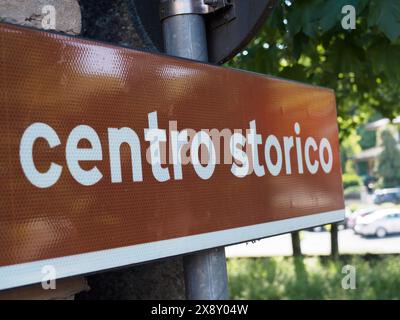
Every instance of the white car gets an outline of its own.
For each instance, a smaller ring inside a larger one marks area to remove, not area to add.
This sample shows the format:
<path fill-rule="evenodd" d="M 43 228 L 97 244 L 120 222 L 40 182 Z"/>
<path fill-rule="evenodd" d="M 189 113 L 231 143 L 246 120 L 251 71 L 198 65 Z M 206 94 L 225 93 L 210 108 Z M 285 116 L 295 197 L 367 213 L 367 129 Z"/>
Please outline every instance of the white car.
<path fill-rule="evenodd" d="M 391 209 L 386 209 L 378 210 L 364 217 L 360 217 L 356 220 L 356 224 L 353 230 L 358 234 L 365 236 L 370 236 L 374 235 L 380 238 L 382 238 L 391 233 L 400 233 L 400 208 L 395 208 Z"/>

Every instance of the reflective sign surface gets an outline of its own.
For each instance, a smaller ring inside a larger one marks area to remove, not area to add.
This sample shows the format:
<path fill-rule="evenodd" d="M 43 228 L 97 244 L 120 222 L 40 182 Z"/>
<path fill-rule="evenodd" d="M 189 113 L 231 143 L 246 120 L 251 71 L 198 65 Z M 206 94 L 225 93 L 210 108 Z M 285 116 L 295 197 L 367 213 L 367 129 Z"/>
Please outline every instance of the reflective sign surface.
<path fill-rule="evenodd" d="M 329 90 L 225 68 L 110 46 L 99 43 L 6 25 L 0 25 L 0 78 L 1 92 L 0 127 L 0 289 L 40 281 L 43 265 L 54 265 L 59 277 L 105 269 L 263 237 L 343 219 L 343 202 L 334 93 Z"/>

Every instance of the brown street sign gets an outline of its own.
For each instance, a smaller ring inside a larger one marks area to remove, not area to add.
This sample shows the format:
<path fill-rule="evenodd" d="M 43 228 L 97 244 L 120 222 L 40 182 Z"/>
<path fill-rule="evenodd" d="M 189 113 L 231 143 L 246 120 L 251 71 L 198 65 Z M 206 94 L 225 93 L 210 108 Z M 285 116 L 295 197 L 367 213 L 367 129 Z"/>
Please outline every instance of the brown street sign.
<path fill-rule="evenodd" d="M 47 267 L 52 266 L 59 278 L 138 263 L 241 242 L 342 220 L 344 216 L 335 98 L 332 90 L 196 62 L 121 48 L 101 43 L 8 25 L 0 23 L 0 73 L 1 93 L 0 126 L 0 190 L 1 200 L 0 223 L 0 289 L 40 282 Z"/>

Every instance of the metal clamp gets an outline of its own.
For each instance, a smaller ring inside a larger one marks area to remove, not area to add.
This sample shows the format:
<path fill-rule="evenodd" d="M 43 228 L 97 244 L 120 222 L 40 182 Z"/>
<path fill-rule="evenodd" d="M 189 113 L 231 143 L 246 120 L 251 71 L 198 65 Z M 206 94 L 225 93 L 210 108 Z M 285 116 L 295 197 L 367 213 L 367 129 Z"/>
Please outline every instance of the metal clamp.
<path fill-rule="evenodd" d="M 161 21 L 169 17 L 178 15 L 187 14 L 195 14 L 204 15 L 208 14 L 213 13 L 223 8 L 232 6 L 232 0 L 166 0 L 160 2 L 160 15 Z"/>

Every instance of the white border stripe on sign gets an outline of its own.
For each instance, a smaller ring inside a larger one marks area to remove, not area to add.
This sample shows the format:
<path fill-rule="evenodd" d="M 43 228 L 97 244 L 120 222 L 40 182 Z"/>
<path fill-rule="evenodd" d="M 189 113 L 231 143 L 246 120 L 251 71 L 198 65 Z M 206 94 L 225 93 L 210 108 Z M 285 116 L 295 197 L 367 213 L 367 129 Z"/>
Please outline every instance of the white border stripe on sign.
<path fill-rule="evenodd" d="M 212 232 L 153 242 L 123 247 L 43 260 L 8 266 L 0 267 L 0 290 L 15 287 L 41 282 L 44 276 L 41 271 L 44 266 L 50 265 L 55 267 L 57 279 L 109 269 L 172 256 L 243 242 L 311 227 L 340 221 L 344 219 L 345 209 L 338 210 L 282 220 Z"/>

